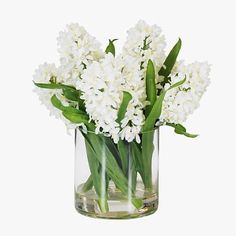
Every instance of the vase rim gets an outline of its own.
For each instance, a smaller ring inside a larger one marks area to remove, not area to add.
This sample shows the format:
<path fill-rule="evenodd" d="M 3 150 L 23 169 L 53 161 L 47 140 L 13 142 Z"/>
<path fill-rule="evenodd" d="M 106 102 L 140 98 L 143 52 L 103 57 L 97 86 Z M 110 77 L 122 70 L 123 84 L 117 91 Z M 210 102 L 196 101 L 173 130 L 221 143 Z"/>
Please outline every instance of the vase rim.
<path fill-rule="evenodd" d="M 145 134 L 153 132 L 157 130 L 159 130 L 159 129 L 161 125 L 157 125 L 159 126 L 155 126 L 153 129 L 146 131 L 142 131 L 137 134 L 141 135 L 139 134 Z M 97 133 L 94 131 L 86 130 L 86 133 L 89 133 L 97 135 L 102 135 L 106 136 L 104 133 L 100 132 L 101 133 Z M 85 132 L 81 126 L 77 126 L 76 128 L 75 126 L 75 130 L 79 129 L 80 130 L 84 132 Z"/>

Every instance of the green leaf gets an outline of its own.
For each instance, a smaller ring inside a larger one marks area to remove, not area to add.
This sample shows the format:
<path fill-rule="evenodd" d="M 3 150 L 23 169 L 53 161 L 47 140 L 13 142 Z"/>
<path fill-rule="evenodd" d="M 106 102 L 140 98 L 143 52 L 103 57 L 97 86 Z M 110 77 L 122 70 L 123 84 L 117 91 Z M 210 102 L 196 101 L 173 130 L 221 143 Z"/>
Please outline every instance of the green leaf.
<path fill-rule="evenodd" d="M 87 192 L 92 189 L 93 185 L 93 179 L 91 174 L 89 177 L 83 185 L 82 190 L 83 192 Z"/>
<path fill-rule="evenodd" d="M 172 89 L 180 86 L 186 82 L 186 75 L 185 78 L 182 80 L 177 82 L 168 88 L 167 91 L 171 90 Z"/>
<path fill-rule="evenodd" d="M 53 95 L 51 98 L 51 102 L 55 108 L 56 107 L 58 109 L 63 111 L 64 109 L 64 107 L 60 100 L 58 99 L 56 95 Z"/>
<path fill-rule="evenodd" d="M 107 194 L 106 187 L 106 183 L 107 182 L 103 181 L 105 173 L 100 173 L 99 170 L 99 162 L 97 159 L 93 149 L 90 144 L 89 136 L 84 134 L 83 134 L 85 138 L 85 142 L 87 154 L 88 161 L 92 179 L 92 182 L 95 188 L 96 192 L 98 196 L 98 203 L 101 211 L 103 212 L 107 212 L 109 209 L 107 201 Z"/>
<path fill-rule="evenodd" d="M 128 143 L 124 140 L 119 140 L 117 144 L 117 148 L 119 152 L 122 165 L 122 169 L 124 174 L 126 175 L 127 174 L 128 164 Z"/>
<path fill-rule="evenodd" d="M 127 146 L 125 141 L 121 140 L 118 141 L 117 147 L 119 152 L 122 168 L 124 174 L 126 174 L 128 166 Z M 122 102 L 119 109 L 118 114 L 117 120 L 116 121 L 120 124 L 124 117 L 129 103 L 132 98 L 132 95 L 129 93 L 125 91 L 123 91 L 123 97 Z"/>
<path fill-rule="evenodd" d="M 148 116 L 156 100 L 156 93 L 157 93 L 156 89 L 155 78 L 155 70 L 153 62 L 150 59 L 148 62 L 146 73 L 146 88 L 147 102 L 148 100 L 150 104 L 146 107 L 146 109 L 145 113 L 146 117 Z"/>
<path fill-rule="evenodd" d="M 74 101 L 79 103 L 79 109 L 83 111 L 87 110 L 85 108 L 84 100 L 80 98 L 81 94 L 81 92 L 75 89 L 67 88 L 65 89 L 63 89 L 63 93 L 64 97 L 65 97 L 69 100 Z"/>
<path fill-rule="evenodd" d="M 156 120 L 160 117 L 162 109 L 162 105 L 166 92 L 167 91 L 163 91 L 160 95 L 156 100 L 154 105 L 152 109 L 143 126 L 142 131 L 145 132 L 150 131 L 154 128 Z"/>
<path fill-rule="evenodd" d="M 149 131 L 151 132 L 146 132 L 142 134 L 142 154 L 143 172 L 143 178 L 144 184 L 146 189 L 151 190 L 152 186 L 152 159 L 154 148 L 153 139 L 154 141 L 154 131 Z M 155 123 L 154 124 L 155 126 Z"/>
<path fill-rule="evenodd" d="M 117 39 L 110 40 L 109 38 L 109 43 L 105 51 L 108 55 L 109 52 L 113 54 L 114 58 L 115 56 L 115 48 L 114 43 Z"/>
<path fill-rule="evenodd" d="M 109 150 L 112 154 L 116 160 L 120 168 L 122 168 L 122 162 L 117 148 L 115 144 L 111 138 L 109 137 L 105 137 L 103 136 L 102 138 L 104 141 Z"/>
<path fill-rule="evenodd" d="M 63 90 L 63 94 L 68 100 L 75 101 L 79 103 L 79 106 L 81 110 L 85 111 L 84 100 L 80 98 L 80 91 L 76 90 L 76 88 L 72 86 L 61 84 L 52 83 L 48 84 L 46 83 L 38 83 L 34 82 L 34 84 L 38 87 L 45 89 L 61 89 Z"/>
<path fill-rule="evenodd" d="M 125 116 L 126 110 L 131 99 L 132 99 L 132 95 L 129 92 L 123 91 L 123 97 L 122 102 L 119 109 L 118 114 L 117 120 L 115 120 L 119 123 L 123 120 L 124 116 Z"/>
<path fill-rule="evenodd" d="M 175 133 L 182 135 L 183 135 L 190 138 L 194 138 L 198 136 L 197 134 L 191 134 L 187 132 L 185 127 L 183 125 L 179 124 L 170 123 L 166 123 L 166 125 L 174 128 Z"/>
<path fill-rule="evenodd" d="M 54 106 L 58 109 L 62 111 L 72 112 L 75 113 L 79 114 L 86 115 L 86 113 L 80 110 L 79 110 L 76 108 L 68 106 L 64 106 L 60 100 L 58 99 L 56 95 L 53 95 L 51 98 L 51 102 L 53 105 Z"/>
<path fill-rule="evenodd" d="M 148 49 L 151 42 L 150 40 L 147 44 L 147 41 L 150 36 L 151 35 L 147 36 L 146 36 L 143 42 L 143 45 L 142 50 L 147 50 Z"/>
<path fill-rule="evenodd" d="M 175 129 L 180 130 L 184 132 L 186 132 L 186 128 L 182 125 L 180 124 L 176 124 L 175 127 Z"/>
<path fill-rule="evenodd" d="M 143 132 L 151 131 L 154 127 L 156 122 L 159 118 L 161 114 L 162 110 L 162 106 L 165 95 L 168 91 L 181 85 L 186 81 L 186 78 L 184 78 L 184 79 L 176 83 L 169 87 L 166 91 L 162 91 L 162 92 L 158 98 L 157 96 L 157 98 L 150 113 L 145 122 L 142 129 Z"/>
<path fill-rule="evenodd" d="M 165 61 L 164 60 L 164 65 L 162 67 L 159 72 L 159 75 L 163 76 L 167 78 L 171 72 L 174 65 L 176 61 L 178 55 L 181 48 L 182 42 L 180 38 L 179 38 L 178 42 L 177 42 L 168 55 Z"/>
<path fill-rule="evenodd" d="M 119 166 L 115 158 L 110 151 L 102 137 L 88 132 L 87 135 L 89 138 L 91 147 L 93 148 L 95 153 L 96 153 L 96 157 L 99 161 L 102 166 L 104 162 L 103 158 L 105 153 L 106 157 L 106 171 L 109 176 L 115 184 L 120 190 L 124 195 L 126 198 L 130 193 L 131 191 L 132 195 L 132 200 L 131 200 L 133 204 L 136 208 L 140 208 L 143 204 L 142 199 L 139 199 L 135 197 L 135 190 L 131 188 L 131 187 L 128 183 L 128 181 L 124 174 L 122 170 Z"/>
<path fill-rule="evenodd" d="M 129 182 L 131 185 L 133 190 L 134 189 L 135 191 L 137 184 L 137 165 L 133 150 L 132 149 L 130 143 L 128 145 L 128 174 Z"/>
<path fill-rule="evenodd" d="M 142 199 L 138 198 L 132 198 L 132 200 L 131 200 L 133 205 L 137 208 L 135 209 L 139 209 L 143 207 L 143 203 Z"/>
<path fill-rule="evenodd" d="M 66 88 L 67 89 L 63 89 L 63 95 L 68 99 L 72 101 L 74 101 L 78 102 L 80 98 L 80 92 L 74 89 Z"/>
<path fill-rule="evenodd" d="M 89 122 L 89 118 L 88 115 L 84 114 L 81 114 L 69 111 L 63 111 L 63 113 L 64 117 L 71 121 L 72 123 L 79 124 L 83 123 L 87 126 L 88 130 L 93 131 L 95 130 L 95 125 L 93 123 Z"/>
<path fill-rule="evenodd" d="M 138 146 L 138 144 L 134 141 L 133 141 L 129 144 L 131 149 L 131 150 L 134 160 L 136 168 L 136 169 L 140 174 L 140 175 L 144 181 L 144 169 L 142 157 L 142 153 Z"/>
<path fill-rule="evenodd" d="M 69 120 L 74 123 L 87 123 L 88 121 L 88 117 L 87 115 L 75 113 L 76 112 L 63 111 L 63 115 Z"/>
<path fill-rule="evenodd" d="M 90 131 L 94 131 L 95 130 L 95 126 L 93 123 L 89 122 L 89 118 L 87 114 L 84 112 L 75 108 L 67 106 L 64 106 L 61 102 L 57 97 L 58 96 L 54 95 L 51 97 L 51 101 L 53 105 L 57 108 L 62 111 L 63 116 L 69 120 L 73 123 L 79 124 L 84 123 Z"/>
<path fill-rule="evenodd" d="M 72 86 L 67 85 L 56 83 L 37 83 L 33 81 L 36 86 L 41 88 L 48 89 L 76 89 Z"/>
<path fill-rule="evenodd" d="M 176 126 L 175 131 L 175 133 L 182 135 L 183 135 L 190 138 L 194 138 L 198 136 L 197 134 L 191 134 L 187 132 L 177 128 Z"/>

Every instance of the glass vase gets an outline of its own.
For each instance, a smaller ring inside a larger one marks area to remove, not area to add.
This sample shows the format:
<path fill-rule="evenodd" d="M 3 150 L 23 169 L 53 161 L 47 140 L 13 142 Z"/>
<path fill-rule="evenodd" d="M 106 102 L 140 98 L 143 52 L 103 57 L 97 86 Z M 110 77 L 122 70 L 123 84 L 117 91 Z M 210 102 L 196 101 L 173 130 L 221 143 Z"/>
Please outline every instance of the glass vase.
<path fill-rule="evenodd" d="M 91 132 L 84 133 L 80 128 L 76 128 L 75 133 L 75 206 L 78 212 L 84 215 L 92 217 L 112 219 L 123 219 L 141 217 L 154 213 L 158 207 L 158 175 L 159 165 L 158 161 L 159 157 L 159 130 L 158 128 L 149 132 L 141 133 L 140 135 L 141 143 L 135 141 L 129 142 L 122 140 L 116 143 L 109 137 Z"/>

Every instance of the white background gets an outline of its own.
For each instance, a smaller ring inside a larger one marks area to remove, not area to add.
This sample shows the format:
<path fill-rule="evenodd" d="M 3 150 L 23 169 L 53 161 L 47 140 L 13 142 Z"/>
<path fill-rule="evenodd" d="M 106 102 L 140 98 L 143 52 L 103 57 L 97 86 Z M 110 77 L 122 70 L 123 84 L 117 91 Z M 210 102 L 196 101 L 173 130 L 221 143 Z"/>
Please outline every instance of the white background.
<path fill-rule="evenodd" d="M 1 100 L 0 123 L 0 236 L 15 235 L 33 236 L 41 235 L 129 235 L 179 235 L 183 236 L 208 235 L 219 235 L 236 236 L 236 177 L 235 126 L 236 54 L 235 10 L 234 1 L 188 1 L 147 0 L 141 1 L 133 0 L 105 1 L 75 0 L 51 1 L 47 0 L 33 1 L 20 0 L 22 1 L 2 0 L 0 6 L 0 93 Z M 96 220 L 79 215 L 73 208 L 73 136 L 66 135 L 65 128 L 61 122 L 48 116 L 48 111 L 42 106 L 33 92 L 32 77 L 35 67 L 44 62 L 58 62 L 56 39 L 59 31 L 64 29 L 65 25 L 72 22 L 78 22 L 106 46 L 107 38 L 119 38 L 118 48 L 121 48 L 126 36 L 126 30 L 135 24 L 140 18 L 151 24 L 155 23 L 162 27 L 167 39 L 168 49 L 175 43 L 178 37 L 182 37 L 183 47 L 180 56 L 190 62 L 195 60 L 202 61 L 208 60 L 212 67 L 211 76 L 212 82 L 201 102 L 201 106 L 190 118 L 186 124 L 190 132 L 197 132 L 201 135 L 196 139 L 190 139 L 173 134 L 171 129 L 164 127 L 161 131 L 160 189 L 160 207 L 156 214 L 141 219 L 120 221 Z"/>

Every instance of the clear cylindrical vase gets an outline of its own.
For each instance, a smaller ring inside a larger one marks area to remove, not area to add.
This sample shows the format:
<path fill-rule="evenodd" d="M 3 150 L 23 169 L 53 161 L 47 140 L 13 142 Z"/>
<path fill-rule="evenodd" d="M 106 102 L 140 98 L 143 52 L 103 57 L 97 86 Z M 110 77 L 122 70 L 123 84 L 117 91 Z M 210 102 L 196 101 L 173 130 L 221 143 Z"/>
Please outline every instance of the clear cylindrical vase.
<path fill-rule="evenodd" d="M 84 133 L 80 128 L 76 128 L 75 133 L 75 206 L 78 212 L 84 215 L 92 217 L 112 219 L 119 219 L 134 218 L 148 215 L 154 213 L 158 207 L 158 196 L 159 146 L 159 128 L 151 131 L 140 134 L 140 142 L 133 141 L 129 142 L 120 139 L 117 144 L 109 137 L 91 132 Z"/>

